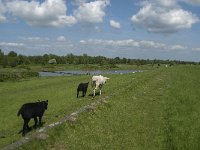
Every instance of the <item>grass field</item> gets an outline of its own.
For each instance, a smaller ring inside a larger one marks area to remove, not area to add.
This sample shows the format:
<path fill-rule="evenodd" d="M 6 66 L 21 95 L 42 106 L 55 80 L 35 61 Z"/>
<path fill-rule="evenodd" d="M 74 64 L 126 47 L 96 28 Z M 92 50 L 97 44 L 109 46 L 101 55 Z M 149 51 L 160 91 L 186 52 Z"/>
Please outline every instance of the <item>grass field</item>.
<path fill-rule="evenodd" d="M 139 73 L 122 75 L 107 75 L 111 78 L 103 88 L 103 95 L 95 97 L 93 101 L 89 95 L 83 98 L 76 99 L 76 88 L 78 84 L 83 81 L 90 81 L 91 76 L 83 76 L 55 77 L 21 80 L 17 82 L 4 82 L 0 84 L 0 123 L 0 148 L 1 148 L 21 138 L 21 134 L 17 134 L 22 127 L 22 121 L 21 117 L 17 117 L 17 111 L 23 103 L 35 101 L 38 99 L 49 99 L 49 106 L 44 116 L 45 126 L 60 119 L 81 107 L 106 96 L 108 103 L 104 105 L 99 106 L 92 112 L 85 112 L 78 116 L 78 120 L 76 124 L 71 124 L 67 123 L 56 127 L 48 131 L 49 138 L 46 140 L 35 140 L 19 148 L 20 149 L 99 149 L 146 149 L 150 150 L 161 149 L 200 149 L 199 139 L 200 140 L 200 100 L 200 82 L 199 78 L 200 74 L 200 66 L 175 66 L 167 68 L 157 68 Z M 93 93 L 90 85 L 87 95 Z M 28 135 L 34 132 L 32 130 Z M 33 121 L 29 124 L 33 125 Z"/>

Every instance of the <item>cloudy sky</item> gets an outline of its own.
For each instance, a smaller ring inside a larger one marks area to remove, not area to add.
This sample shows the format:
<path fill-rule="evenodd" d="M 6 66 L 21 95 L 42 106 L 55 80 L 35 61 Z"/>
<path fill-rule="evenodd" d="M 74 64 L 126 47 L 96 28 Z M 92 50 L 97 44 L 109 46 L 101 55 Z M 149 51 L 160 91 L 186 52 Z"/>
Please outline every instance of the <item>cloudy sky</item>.
<path fill-rule="evenodd" d="M 0 0 L 0 48 L 6 53 L 14 49 L 18 54 L 31 55 L 40 55 L 52 53 L 58 55 L 65 55 L 71 53 L 78 55 L 87 54 L 93 56 L 100 55 L 110 57 L 119 57 L 147 59 L 162 59 L 194 61 L 200 61 L 200 0 Z"/>

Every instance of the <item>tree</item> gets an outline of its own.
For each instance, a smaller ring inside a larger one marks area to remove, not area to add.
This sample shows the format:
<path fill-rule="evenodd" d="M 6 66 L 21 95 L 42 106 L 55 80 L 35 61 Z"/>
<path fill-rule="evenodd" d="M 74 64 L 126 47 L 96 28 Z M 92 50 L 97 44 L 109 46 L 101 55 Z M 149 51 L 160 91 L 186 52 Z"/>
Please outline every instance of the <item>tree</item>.
<path fill-rule="evenodd" d="M 0 48 L 0 65 L 3 65 L 4 54 Z"/>
<path fill-rule="evenodd" d="M 19 60 L 19 65 L 24 64 L 26 65 L 30 64 L 30 59 L 29 61 L 28 57 L 21 55 L 18 56 Z"/>
<path fill-rule="evenodd" d="M 114 59 L 116 64 L 118 64 L 120 62 L 120 58 L 119 57 L 115 57 Z"/>
<path fill-rule="evenodd" d="M 43 57 L 43 63 L 46 64 L 48 63 L 49 59 L 50 59 L 48 54 L 44 54 Z"/>
<path fill-rule="evenodd" d="M 2 62 L 3 68 L 6 68 L 8 65 L 8 57 L 6 56 L 4 56 Z"/>
<path fill-rule="evenodd" d="M 13 51 L 11 51 L 8 53 L 8 57 L 17 57 L 17 53 Z"/>
<path fill-rule="evenodd" d="M 19 63 L 19 58 L 17 57 L 8 57 L 8 63 L 10 67 L 16 67 Z"/>

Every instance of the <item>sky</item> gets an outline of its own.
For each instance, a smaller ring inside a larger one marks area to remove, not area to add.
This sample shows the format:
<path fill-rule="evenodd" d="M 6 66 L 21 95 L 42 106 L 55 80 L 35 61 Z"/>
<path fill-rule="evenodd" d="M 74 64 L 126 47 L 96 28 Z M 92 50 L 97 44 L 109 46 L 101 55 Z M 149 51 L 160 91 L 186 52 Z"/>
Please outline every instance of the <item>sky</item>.
<path fill-rule="evenodd" d="M 200 62 L 200 42 L 199 38 L 200 30 L 200 0 L 0 0 L 0 49 L 5 53 L 13 51 L 23 55 L 34 55 L 55 54 L 61 56 L 69 54 L 81 55 L 86 54 L 92 56 L 104 56 L 113 58 L 118 57 L 122 58 L 141 59 L 153 59 L 193 61 Z"/>

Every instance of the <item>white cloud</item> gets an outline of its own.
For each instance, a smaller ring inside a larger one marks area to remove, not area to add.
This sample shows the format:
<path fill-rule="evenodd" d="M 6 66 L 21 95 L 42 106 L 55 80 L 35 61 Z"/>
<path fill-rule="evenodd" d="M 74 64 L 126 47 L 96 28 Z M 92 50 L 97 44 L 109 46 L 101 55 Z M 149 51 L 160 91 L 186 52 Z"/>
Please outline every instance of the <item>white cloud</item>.
<path fill-rule="evenodd" d="M 42 39 L 39 37 L 19 37 L 19 39 L 29 41 L 38 41 Z"/>
<path fill-rule="evenodd" d="M 162 49 L 166 49 L 166 45 L 162 43 L 151 41 L 143 40 L 145 41 L 139 41 L 139 43 L 140 47 L 145 48 L 149 48 Z"/>
<path fill-rule="evenodd" d="M 25 45 L 23 43 L 19 43 L 7 42 L 0 42 L 0 46 L 5 47 L 20 47 Z"/>
<path fill-rule="evenodd" d="M 113 41 L 115 40 L 109 40 L 93 39 L 90 39 L 86 40 L 80 40 L 80 44 L 91 45 L 99 45 L 104 46 L 121 47 L 133 47 L 144 49 L 151 49 L 163 51 L 167 51 L 171 50 L 175 51 L 180 50 L 185 50 L 186 48 L 185 46 L 179 45 L 168 45 L 163 43 L 147 40 L 138 41 L 131 39 L 123 40 L 119 40 Z"/>
<path fill-rule="evenodd" d="M 181 45 L 172 45 L 168 47 L 168 49 L 173 50 L 182 50 L 186 49 L 186 47 Z"/>
<path fill-rule="evenodd" d="M 95 31 L 100 32 L 102 31 L 100 27 L 98 26 L 96 26 L 94 27 Z"/>
<path fill-rule="evenodd" d="M 82 44 L 86 44 L 86 41 L 84 40 L 80 40 L 81 45 Z"/>
<path fill-rule="evenodd" d="M 110 26 L 114 28 L 118 28 L 117 29 L 121 28 L 121 27 L 120 23 L 113 20 L 110 20 Z"/>
<path fill-rule="evenodd" d="M 186 2 L 193 5 L 200 6 L 200 0 L 181 0 Z"/>
<path fill-rule="evenodd" d="M 0 23 L 7 21 L 6 20 L 6 18 L 4 14 L 6 11 L 6 9 L 4 3 L 3 4 L 2 0 L 0 0 Z"/>
<path fill-rule="evenodd" d="M 67 39 L 63 36 L 59 36 L 58 38 L 57 36 L 57 41 L 61 42 L 65 42 L 66 40 Z"/>
<path fill-rule="evenodd" d="M 158 5 L 166 7 L 173 7 L 177 5 L 177 0 L 150 0 L 152 4 L 155 3 L 153 4 Z"/>
<path fill-rule="evenodd" d="M 171 0 L 169 1 L 165 0 L 161 1 L 162 0 L 158 0 L 154 1 L 151 1 L 143 3 L 142 7 L 137 14 L 133 15 L 131 19 L 133 26 L 137 26 L 140 27 L 147 29 L 147 31 L 151 32 L 160 33 L 171 33 L 179 31 L 181 29 L 186 29 L 191 28 L 193 24 L 194 24 L 200 21 L 199 20 L 197 16 L 188 11 L 183 10 L 176 2 Z"/>
<path fill-rule="evenodd" d="M 105 10 L 106 6 L 108 6 L 110 2 L 108 1 L 110 0 L 95 0 L 97 1 L 87 2 L 89 3 L 82 2 L 81 5 L 79 5 L 78 9 L 74 11 L 74 15 L 77 19 L 79 21 L 85 23 L 99 23 L 103 22 L 103 18 L 106 14 L 105 15 Z"/>
<path fill-rule="evenodd" d="M 13 16 L 16 16 L 21 18 L 25 20 L 29 25 L 34 26 L 45 26 L 62 27 L 67 25 L 69 26 L 74 24 L 77 22 L 75 18 L 72 16 L 67 16 L 66 14 L 67 8 L 64 0 L 47 0 L 41 3 L 36 1 L 30 1 L 14 0 L 6 3 L 9 11 L 11 12 Z"/>
<path fill-rule="evenodd" d="M 82 5 L 82 4 L 87 2 L 89 0 L 74 0 L 70 3 L 72 3 L 72 5 L 78 6 Z"/>
<path fill-rule="evenodd" d="M 200 47 L 196 48 L 192 48 L 193 51 L 200 51 Z"/>

